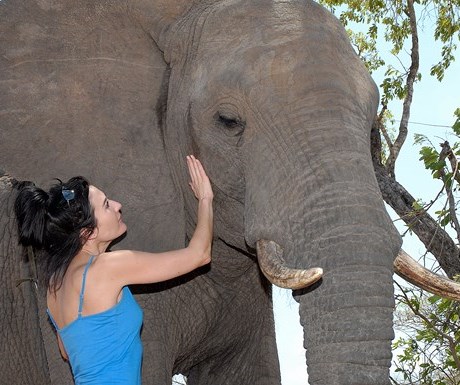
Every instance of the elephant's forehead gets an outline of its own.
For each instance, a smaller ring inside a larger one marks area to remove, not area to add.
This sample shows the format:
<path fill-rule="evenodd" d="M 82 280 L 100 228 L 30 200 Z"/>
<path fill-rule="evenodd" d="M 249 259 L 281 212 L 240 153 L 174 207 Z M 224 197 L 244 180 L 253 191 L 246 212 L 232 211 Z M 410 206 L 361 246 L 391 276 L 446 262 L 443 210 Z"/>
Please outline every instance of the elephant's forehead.
<path fill-rule="evenodd" d="M 199 83 L 208 87 L 230 87 L 238 85 L 245 89 L 251 89 L 257 87 L 276 89 L 277 93 L 284 89 L 290 93 L 294 93 L 307 86 L 312 78 L 316 78 L 318 83 L 321 74 L 323 79 L 329 79 L 333 78 L 337 81 L 341 79 L 352 79 L 351 75 L 346 77 L 346 55 L 338 56 L 333 49 L 324 49 L 320 52 L 315 52 L 300 41 L 291 41 L 277 44 L 258 44 L 254 42 L 246 47 L 241 45 L 232 50 L 227 47 L 223 52 L 222 49 L 199 56 L 200 60 L 192 66 L 193 75 L 190 81 Z M 338 74 L 337 68 L 345 68 Z"/>
<path fill-rule="evenodd" d="M 333 91 L 338 90 L 350 90 L 354 93 L 367 92 L 369 81 L 363 74 L 367 73 L 350 44 L 348 37 L 337 19 L 323 8 L 312 2 L 305 1 L 299 2 L 256 1 L 249 4 L 237 2 L 220 7 L 216 6 L 196 20 L 193 37 L 191 60 L 186 60 L 190 73 L 187 83 L 193 87 L 196 95 L 207 95 L 212 99 L 219 90 L 237 90 L 245 92 L 270 94 L 272 99 L 277 97 L 287 103 L 309 93 L 313 90 Z M 355 79 L 364 79 L 361 85 Z"/>
<path fill-rule="evenodd" d="M 304 72 L 311 61 L 316 63 L 321 62 L 323 66 L 336 61 L 338 57 L 337 48 L 341 43 L 340 36 L 344 36 L 343 32 L 337 21 L 326 11 L 318 6 L 307 3 L 285 2 L 275 2 L 258 2 L 254 8 L 254 3 L 248 4 L 238 4 L 232 7 L 209 12 L 206 16 L 202 27 L 198 44 L 198 62 L 207 67 L 207 73 L 225 73 L 226 77 L 230 71 L 254 77 L 253 81 L 259 81 L 261 77 L 266 77 L 272 74 L 288 74 L 303 66 L 300 72 Z M 341 55 L 344 60 L 348 55 Z M 311 67 L 312 72 L 317 70 Z"/>
<path fill-rule="evenodd" d="M 297 40 L 305 42 L 316 35 L 320 35 L 323 42 L 327 33 L 332 32 L 334 36 L 337 28 L 341 26 L 336 19 L 322 7 L 312 2 L 261 1 L 239 2 L 225 2 L 225 6 L 208 7 L 201 17 L 195 19 L 201 30 L 200 39 L 206 40 L 208 44 L 215 43 L 215 47 L 222 47 L 224 43 L 228 50 L 234 50 L 240 47 L 261 46 L 275 46 L 290 43 Z"/>

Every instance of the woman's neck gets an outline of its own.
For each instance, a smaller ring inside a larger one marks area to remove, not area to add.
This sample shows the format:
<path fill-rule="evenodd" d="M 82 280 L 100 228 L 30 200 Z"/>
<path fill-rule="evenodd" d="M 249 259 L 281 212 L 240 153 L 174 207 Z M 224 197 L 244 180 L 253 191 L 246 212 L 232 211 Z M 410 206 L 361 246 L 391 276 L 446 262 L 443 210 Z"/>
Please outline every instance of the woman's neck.
<path fill-rule="evenodd" d="M 107 249 L 110 243 L 101 243 L 91 242 L 91 240 L 89 240 L 83 245 L 82 250 L 83 251 L 88 254 L 96 256 L 105 252 Z"/>

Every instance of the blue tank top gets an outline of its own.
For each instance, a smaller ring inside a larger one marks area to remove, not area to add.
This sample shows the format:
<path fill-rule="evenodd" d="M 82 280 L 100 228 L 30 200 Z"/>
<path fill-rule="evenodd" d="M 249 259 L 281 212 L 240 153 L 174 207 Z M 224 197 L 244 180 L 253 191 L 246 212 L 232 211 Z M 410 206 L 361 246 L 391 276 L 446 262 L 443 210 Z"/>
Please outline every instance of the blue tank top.
<path fill-rule="evenodd" d="M 85 267 L 83 275 L 78 314 L 76 319 L 61 329 L 58 328 L 48 309 L 47 311 L 50 318 L 61 338 L 68 356 L 76 385 L 86 384 L 101 385 L 117 384 L 132 385 L 141 385 L 141 378 L 142 345 L 140 337 L 140 331 L 144 314 L 132 295 L 128 287 L 122 288 L 122 296 L 119 302 L 107 311 L 82 317 L 82 313 L 86 276 L 89 267 L 93 260 L 93 255 Z"/>

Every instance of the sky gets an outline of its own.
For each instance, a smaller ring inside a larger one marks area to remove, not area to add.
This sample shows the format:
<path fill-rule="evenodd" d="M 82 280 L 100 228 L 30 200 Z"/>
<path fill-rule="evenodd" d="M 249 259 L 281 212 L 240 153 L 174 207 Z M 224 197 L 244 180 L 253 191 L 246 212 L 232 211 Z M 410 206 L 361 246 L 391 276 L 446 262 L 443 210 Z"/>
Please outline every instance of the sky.
<path fill-rule="evenodd" d="M 409 134 L 396 165 L 396 179 L 415 197 L 427 201 L 431 200 L 440 189 L 440 185 L 435 183 L 430 174 L 419 160 L 419 154 L 420 146 L 413 145 L 414 133 L 428 135 L 435 145 L 445 140 L 447 133 L 451 131 L 447 128 L 427 126 L 416 123 L 446 126 L 451 127 L 455 121 L 453 113 L 456 108 L 460 108 L 460 60 L 452 64 L 441 83 L 428 75 L 430 66 L 436 62 L 437 57 L 432 56 L 434 52 L 439 52 L 439 48 L 430 41 L 428 31 L 420 35 L 420 71 L 425 74 L 422 82 L 415 85 L 409 128 Z M 307 385 L 307 370 L 305 360 L 305 351 L 303 347 L 303 332 L 299 322 L 298 305 L 292 298 L 289 290 L 274 288 L 274 303 L 275 321 L 282 380 L 282 385 Z M 425 251 L 424 247 L 415 236 L 409 237 L 405 236 L 403 244 L 404 250 L 416 258 L 422 255 Z M 404 226 L 397 218 L 396 214 L 389 208 L 389 212 L 400 232 L 404 231 Z M 382 81 L 377 74 L 372 76 L 378 85 Z M 451 144 L 455 141 L 452 136 L 447 138 Z M 395 120 L 399 115 L 395 114 Z"/>

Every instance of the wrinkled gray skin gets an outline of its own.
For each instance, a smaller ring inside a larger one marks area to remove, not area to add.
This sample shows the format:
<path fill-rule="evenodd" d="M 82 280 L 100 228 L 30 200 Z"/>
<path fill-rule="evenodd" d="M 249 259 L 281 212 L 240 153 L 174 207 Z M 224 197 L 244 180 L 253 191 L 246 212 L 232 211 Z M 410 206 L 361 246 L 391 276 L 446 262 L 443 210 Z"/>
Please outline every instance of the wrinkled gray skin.
<path fill-rule="evenodd" d="M 122 202 L 129 234 L 117 247 L 159 251 L 183 246 L 194 229 L 196 202 L 188 187 L 185 154 L 193 153 L 203 161 L 215 190 L 215 236 L 212 265 L 174 282 L 135 288 L 145 313 L 143 384 L 167 384 L 176 371 L 188 375 L 189 384 L 280 384 L 280 377 L 274 335 L 270 285 L 258 269 L 254 248 L 258 239 L 271 239 L 281 245 L 288 265 L 295 268 L 323 267 L 325 277 L 311 289 L 294 292 L 300 305 L 310 384 L 389 384 L 393 305 L 392 264 L 401 242 L 385 211 L 372 166 L 369 150 L 370 129 L 378 99 L 376 86 L 353 51 L 342 27 L 334 17 L 313 2 L 239 1 L 194 2 L 142 1 L 4 1 L 0 2 L 0 169 L 18 179 L 31 179 L 41 184 L 82 173 L 111 197 Z M 0 188 L 2 204 L 0 261 L 2 304 L 14 302 L 0 318 L 2 347 L 0 353 L 1 371 L 9 384 L 62 384 L 72 382 L 67 365 L 60 360 L 51 327 L 44 316 L 42 285 L 37 294 L 31 281 L 15 287 L 16 279 L 33 275 L 21 249 L 17 248 L 15 230 L 11 223 L 11 188 L 4 181 Z"/>

